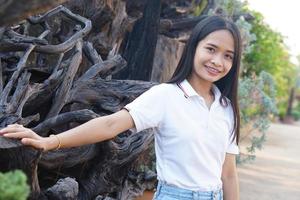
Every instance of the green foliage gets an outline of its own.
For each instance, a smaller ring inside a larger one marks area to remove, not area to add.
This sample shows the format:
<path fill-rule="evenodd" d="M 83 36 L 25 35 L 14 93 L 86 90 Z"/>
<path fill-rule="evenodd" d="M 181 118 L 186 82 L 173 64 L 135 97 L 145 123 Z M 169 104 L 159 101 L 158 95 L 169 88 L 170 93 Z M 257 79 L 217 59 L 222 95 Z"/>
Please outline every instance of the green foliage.
<path fill-rule="evenodd" d="M 206 0 L 201 1 L 199 5 L 197 5 L 194 3 L 195 1 L 193 0 L 194 9 L 194 15 L 197 16 L 201 15 L 201 14 L 207 5 L 208 3 L 208 1 Z"/>
<path fill-rule="evenodd" d="M 216 8 L 217 9 L 222 9 L 224 15 L 225 15 L 231 18 L 234 16 L 238 16 L 242 14 L 245 6 L 246 6 L 246 3 L 238 0 L 215 0 Z M 213 12 L 212 10 L 211 12 Z"/>
<path fill-rule="evenodd" d="M 246 159 L 240 155 L 236 157 L 236 162 L 239 164 L 247 162 L 251 162 L 255 160 L 256 156 L 255 158 L 255 155 L 247 155 L 247 158 Z"/>
<path fill-rule="evenodd" d="M 293 118 L 296 120 L 300 120 L 300 110 L 293 110 L 292 113 Z"/>
<path fill-rule="evenodd" d="M 241 17 L 235 22 L 239 29 L 241 33 L 241 36 L 243 45 L 242 45 L 244 50 L 244 54 L 250 53 L 253 49 L 253 43 L 256 39 L 256 35 L 251 32 L 252 26 L 251 24 L 244 19 L 244 17 Z M 240 70 L 243 71 L 243 68 Z"/>
<path fill-rule="evenodd" d="M 22 171 L 18 170 L 14 171 L 13 171 L 5 173 L 0 173 L 0 200 L 26 200 L 30 192 L 29 186 L 27 185 L 26 181 L 27 179 L 25 175 Z"/>
<path fill-rule="evenodd" d="M 295 85 L 296 79 L 296 67 L 290 60 L 290 56 L 288 52 L 287 48 L 284 44 L 283 40 L 283 36 L 279 33 L 273 30 L 263 21 L 263 17 L 260 13 L 252 11 L 248 11 L 254 16 L 254 20 L 250 22 L 252 26 L 251 32 L 256 35 L 256 39 L 251 42 L 251 51 L 245 52 L 243 60 L 243 64 L 242 77 L 248 77 L 254 74 L 258 74 L 262 71 L 265 71 L 272 75 L 275 81 L 275 85 L 277 92 L 276 96 L 278 109 L 281 116 L 284 116 L 286 111 L 288 100 L 288 92 L 291 86 Z"/>
<path fill-rule="evenodd" d="M 251 140 L 250 145 L 246 149 L 249 154 L 245 156 L 241 155 L 237 158 L 238 162 L 243 162 L 253 160 L 255 157 L 255 150 L 261 148 L 266 139 L 266 132 L 269 126 L 270 122 L 274 115 L 278 112 L 276 107 L 275 96 L 276 94 L 274 81 L 272 77 L 269 73 L 262 71 L 257 78 L 256 76 L 250 77 L 245 77 L 240 81 L 239 86 L 239 100 L 241 120 L 241 142 L 251 136 Z"/>
<path fill-rule="evenodd" d="M 295 120 L 300 120 L 300 103 L 298 102 L 296 106 L 292 109 L 292 115 Z"/>

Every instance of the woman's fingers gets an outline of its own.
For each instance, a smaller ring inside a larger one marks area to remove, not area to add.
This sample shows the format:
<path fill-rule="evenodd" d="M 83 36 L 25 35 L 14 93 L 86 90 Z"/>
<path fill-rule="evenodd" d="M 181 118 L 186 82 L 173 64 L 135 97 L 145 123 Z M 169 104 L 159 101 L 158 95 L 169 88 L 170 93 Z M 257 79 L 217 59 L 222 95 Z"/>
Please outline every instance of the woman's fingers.
<path fill-rule="evenodd" d="M 23 127 L 23 125 L 19 124 L 10 124 L 6 127 Z"/>
<path fill-rule="evenodd" d="M 2 134 L 11 133 L 20 132 L 24 131 L 24 128 L 18 127 L 9 127 L 2 129 L 0 132 Z"/>
<path fill-rule="evenodd" d="M 29 138 L 24 138 L 20 141 L 25 145 L 32 146 L 32 147 L 40 149 L 46 150 L 45 144 L 44 144 L 42 140 L 33 139 Z"/>
<path fill-rule="evenodd" d="M 12 124 L 10 125 L 9 125 L 6 127 L 0 130 L 0 134 L 3 135 L 1 134 L 16 132 L 21 132 L 25 130 L 23 129 L 27 129 L 21 125 L 17 124 Z"/>
<path fill-rule="evenodd" d="M 21 125 L 15 124 L 12 125 L 9 125 L 5 128 L 0 131 L 0 134 L 4 136 L 5 137 L 12 138 L 16 138 L 20 139 L 23 138 L 29 138 L 38 139 L 42 138 L 30 129 L 26 128 Z"/>
<path fill-rule="evenodd" d="M 45 138 L 42 137 L 37 134 L 30 129 L 28 128 L 23 127 L 22 125 L 16 124 L 12 124 L 0 130 L 0 135 L 3 135 L 4 137 L 17 139 L 21 139 L 21 142 L 25 145 L 27 145 L 32 146 L 36 148 L 45 150 L 46 145 Z"/>
<path fill-rule="evenodd" d="M 3 136 L 5 137 L 19 139 L 28 137 L 31 138 L 32 136 L 32 134 L 30 132 L 26 131 L 22 131 L 18 132 L 13 132 L 5 133 Z"/>

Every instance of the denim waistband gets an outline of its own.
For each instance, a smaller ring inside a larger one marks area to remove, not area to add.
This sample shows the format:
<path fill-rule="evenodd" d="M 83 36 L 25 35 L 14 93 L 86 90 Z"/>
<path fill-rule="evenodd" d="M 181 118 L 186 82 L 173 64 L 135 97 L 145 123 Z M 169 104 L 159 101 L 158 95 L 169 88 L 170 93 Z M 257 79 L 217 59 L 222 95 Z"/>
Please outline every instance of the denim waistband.
<path fill-rule="evenodd" d="M 170 185 L 162 181 L 159 181 L 158 184 L 156 193 L 162 193 L 172 195 L 177 194 L 175 195 L 182 198 L 195 199 L 219 199 L 220 196 L 222 196 L 222 189 L 221 187 L 216 189 L 217 190 L 209 191 L 196 191 L 180 188 L 176 186 Z"/>

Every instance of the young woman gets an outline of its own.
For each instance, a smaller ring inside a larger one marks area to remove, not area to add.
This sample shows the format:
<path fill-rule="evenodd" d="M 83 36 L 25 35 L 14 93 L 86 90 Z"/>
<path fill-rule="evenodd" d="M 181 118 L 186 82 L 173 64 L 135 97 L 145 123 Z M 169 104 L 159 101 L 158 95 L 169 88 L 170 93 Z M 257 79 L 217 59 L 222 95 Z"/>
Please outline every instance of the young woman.
<path fill-rule="evenodd" d="M 78 146 L 110 139 L 129 128 L 138 131 L 149 128 L 155 128 L 155 146 L 157 161 L 157 173 L 159 182 L 154 199 L 159 200 L 183 199 L 188 200 L 223 200 L 239 200 L 238 181 L 235 160 L 235 155 L 239 152 L 237 144 L 239 136 L 239 112 L 237 100 L 237 89 L 241 51 L 241 41 L 239 32 L 236 26 L 230 21 L 218 16 L 210 16 L 202 19 L 195 27 L 187 43 L 174 75 L 169 82 L 154 86 L 120 111 L 114 114 L 94 119 L 73 129 L 51 137 L 41 137 L 29 129 L 17 124 L 10 125 L 0 131 L 5 137 L 21 139 L 23 144 L 48 150 Z"/>

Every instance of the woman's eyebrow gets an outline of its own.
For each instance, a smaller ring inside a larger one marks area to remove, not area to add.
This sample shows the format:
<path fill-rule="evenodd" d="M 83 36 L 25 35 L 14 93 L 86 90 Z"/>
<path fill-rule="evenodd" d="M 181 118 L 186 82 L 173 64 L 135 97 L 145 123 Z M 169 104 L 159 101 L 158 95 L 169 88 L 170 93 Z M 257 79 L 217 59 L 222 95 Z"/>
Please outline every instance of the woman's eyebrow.
<path fill-rule="evenodd" d="M 218 46 L 212 43 L 207 43 L 207 45 L 213 46 L 215 48 L 220 48 Z M 228 52 L 234 54 L 234 51 L 232 50 L 225 50 Z"/>

